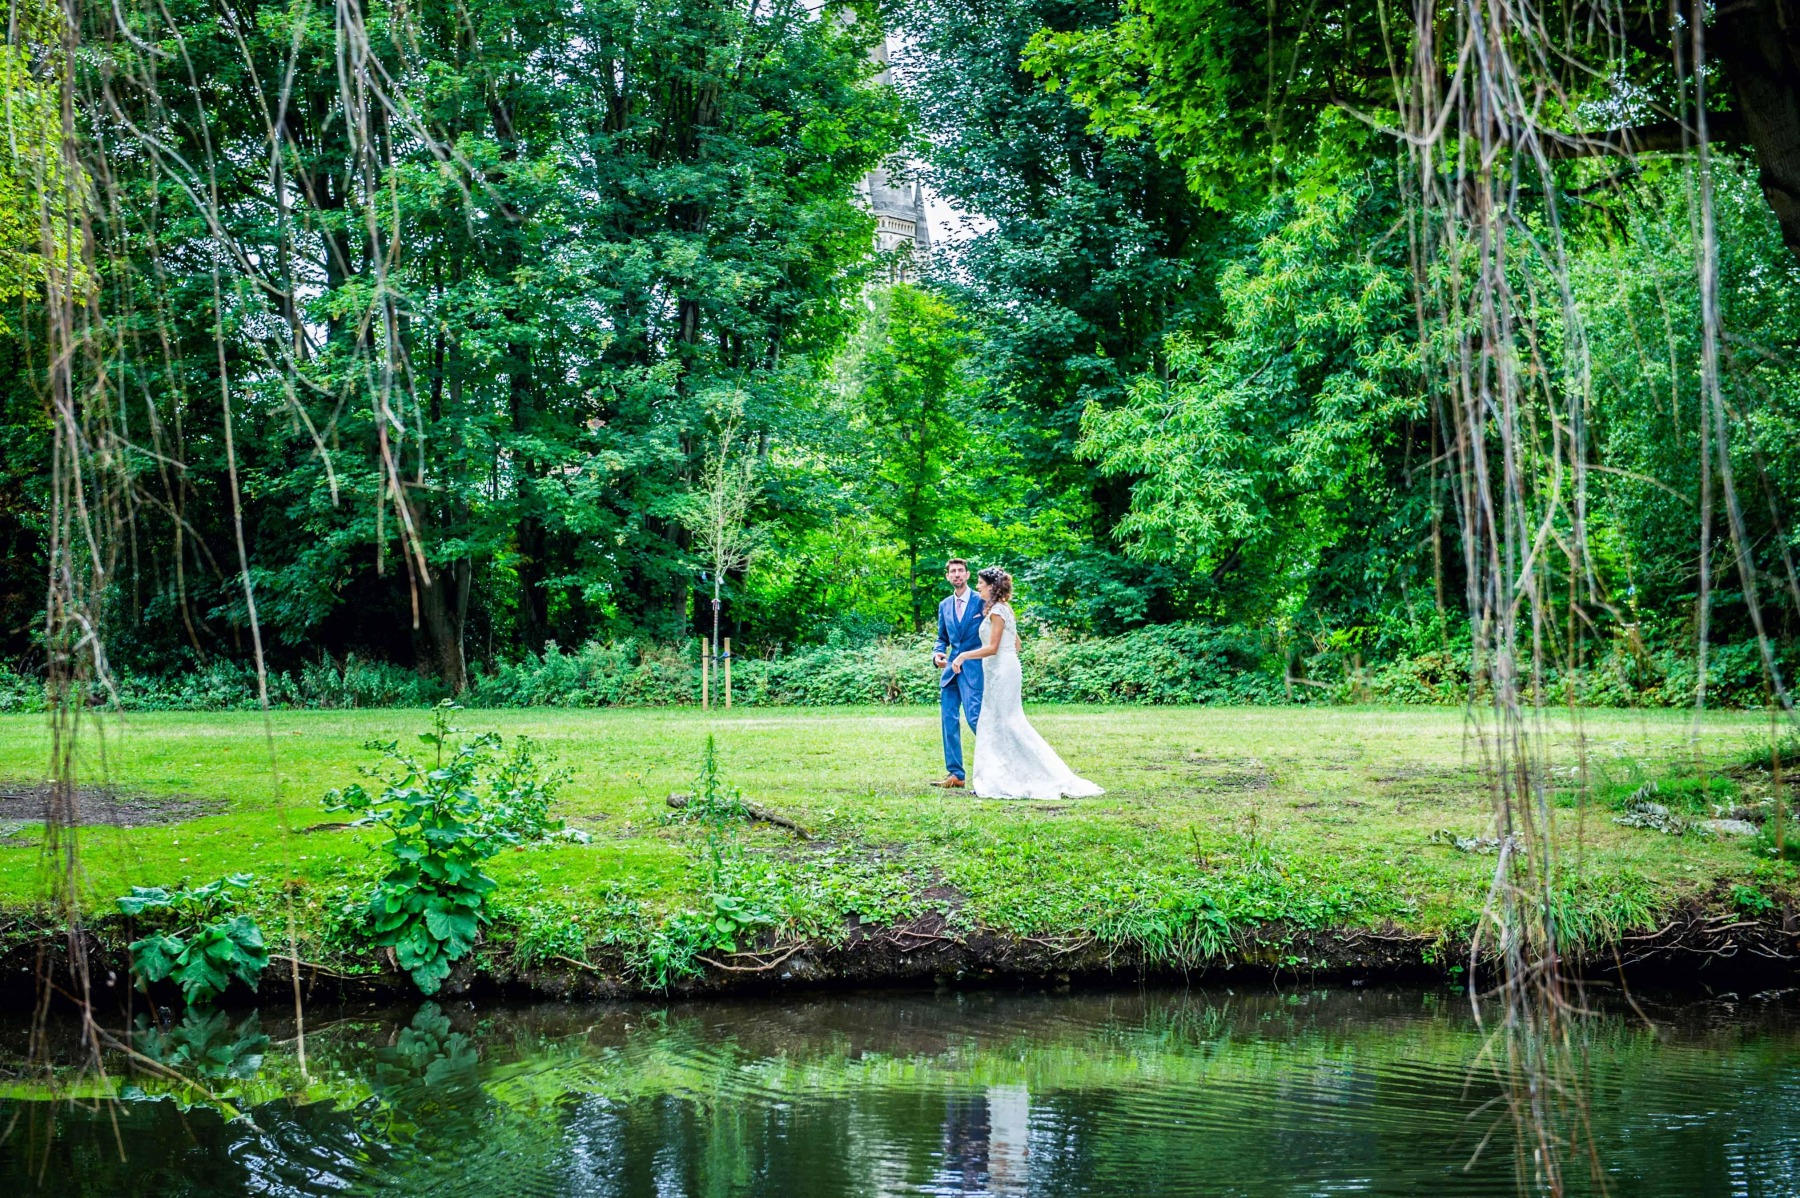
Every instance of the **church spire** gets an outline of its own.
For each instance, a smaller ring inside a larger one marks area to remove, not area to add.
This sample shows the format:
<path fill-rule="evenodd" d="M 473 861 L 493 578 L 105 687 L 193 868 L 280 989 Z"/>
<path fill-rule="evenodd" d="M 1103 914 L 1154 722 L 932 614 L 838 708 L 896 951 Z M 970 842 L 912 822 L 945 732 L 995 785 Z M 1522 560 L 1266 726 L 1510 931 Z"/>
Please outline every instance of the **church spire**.
<path fill-rule="evenodd" d="M 915 278 L 917 261 L 931 247 L 923 186 L 916 176 L 916 163 L 904 157 L 888 160 L 896 169 L 891 175 L 885 166 L 875 168 L 863 179 L 860 193 L 876 218 L 875 246 L 878 252 L 890 260 L 889 275 L 895 282 Z M 870 50 L 871 58 L 882 65 L 875 81 L 885 84 L 892 84 L 885 34 Z"/>

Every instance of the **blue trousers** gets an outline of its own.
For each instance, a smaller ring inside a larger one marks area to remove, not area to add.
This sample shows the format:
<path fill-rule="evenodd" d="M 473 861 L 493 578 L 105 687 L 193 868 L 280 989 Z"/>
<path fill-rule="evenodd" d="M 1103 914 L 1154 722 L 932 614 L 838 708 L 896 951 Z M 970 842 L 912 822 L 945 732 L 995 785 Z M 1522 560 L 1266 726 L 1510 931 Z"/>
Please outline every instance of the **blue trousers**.
<path fill-rule="evenodd" d="M 959 779 L 966 779 L 963 761 L 961 719 L 966 718 L 971 730 L 975 730 L 979 720 L 982 696 L 982 675 L 978 663 L 965 663 L 961 672 L 940 688 L 940 706 L 945 763 L 948 773 Z"/>

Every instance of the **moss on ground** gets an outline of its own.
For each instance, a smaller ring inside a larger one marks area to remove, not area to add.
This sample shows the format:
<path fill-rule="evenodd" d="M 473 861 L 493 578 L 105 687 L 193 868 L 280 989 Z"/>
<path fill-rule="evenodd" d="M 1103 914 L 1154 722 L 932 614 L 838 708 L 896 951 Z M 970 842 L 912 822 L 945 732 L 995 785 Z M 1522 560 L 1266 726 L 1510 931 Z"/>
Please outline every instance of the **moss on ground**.
<path fill-rule="evenodd" d="M 1104 798 L 1031 803 L 982 800 L 929 787 L 940 760 L 935 713 L 853 709 L 705 713 L 686 711 L 467 711 L 457 718 L 467 728 L 533 736 L 574 772 L 557 813 L 592 837 L 588 845 L 557 844 L 502 854 L 491 871 L 501 884 L 484 952 L 515 967 L 590 960 L 639 984 L 664 984 L 728 951 L 843 942 L 855 925 L 889 927 L 928 918 L 948 936 L 982 930 L 1051 943 L 1118 945 L 1153 963 L 1194 964 L 1231 952 L 1246 928 L 1388 929 L 1450 945 L 1472 927 L 1493 872 L 1494 857 L 1456 846 L 1492 834 L 1478 738 L 1461 710 L 1060 708 L 1035 708 L 1033 719 L 1076 769 L 1108 788 Z M 107 718 L 81 731 L 82 781 L 140 795 L 222 800 L 208 815 L 161 825 L 83 828 L 79 838 L 84 902 L 98 916 L 133 885 L 176 885 L 243 871 L 258 878 L 256 908 L 273 938 L 285 931 L 285 893 L 296 895 L 302 957 L 355 971 L 378 968 L 346 916 L 379 866 L 370 832 L 333 827 L 320 797 L 376 761 L 364 741 L 413 737 L 427 722 L 419 710 L 275 713 L 151 714 Z M 1598 711 L 1546 723 L 1540 735 L 1560 774 L 1558 809 L 1562 923 L 1571 939 L 1593 947 L 1656 924 L 1683 904 L 1790 902 L 1795 868 L 1758 853 L 1751 841 L 1618 826 L 1611 817 L 1653 780 L 1666 805 L 1702 817 L 1766 800 L 1767 776 L 1746 764 L 1767 735 L 1766 715 Z M 707 734 L 716 735 L 725 780 L 752 802 L 798 821 L 814 838 L 764 824 L 728 829 L 670 822 L 665 796 L 690 789 Z M 40 827 L 28 824 L 0 841 L 0 909 L 23 913 L 45 893 Z M 49 745 L 43 717 L 0 717 L 0 778 L 25 784 L 42 778 Z"/>

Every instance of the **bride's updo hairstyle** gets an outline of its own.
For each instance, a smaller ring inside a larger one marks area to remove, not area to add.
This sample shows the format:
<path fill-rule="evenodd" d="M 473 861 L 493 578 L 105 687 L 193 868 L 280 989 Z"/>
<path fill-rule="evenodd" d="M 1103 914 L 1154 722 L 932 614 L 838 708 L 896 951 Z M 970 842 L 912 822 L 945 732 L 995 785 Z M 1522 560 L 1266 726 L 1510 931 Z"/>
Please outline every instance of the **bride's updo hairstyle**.
<path fill-rule="evenodd" d="M 998 566 L 989 566 L 980 570 L 978 574 L 979 580 L 988 584 L 992 592 L 991 597 L 984 608 L 984 614 L 996 604 L 1009 601 L 1012 597 L 1013 587 L 1012 576 Z"/>

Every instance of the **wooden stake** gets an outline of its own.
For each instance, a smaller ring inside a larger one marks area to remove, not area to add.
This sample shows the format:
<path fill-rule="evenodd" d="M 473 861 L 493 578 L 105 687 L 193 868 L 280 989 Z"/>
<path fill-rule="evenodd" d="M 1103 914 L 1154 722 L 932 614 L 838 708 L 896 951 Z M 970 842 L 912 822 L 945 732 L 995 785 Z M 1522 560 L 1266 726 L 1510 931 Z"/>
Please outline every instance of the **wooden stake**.
<path fill-rule="evenodd" d="M 700 640 L 701 673 L 702 691 L 702 704 L 703 710 L 709 709 L 709 648 L 707 639 L 703 636 Z"/>
<path fill-rule="evenodd" d="M 732 705 L 731 664 L 731 641 L 728 637 L 723 639 L 723 649 L 724 705 L 728 711 Z"/>

